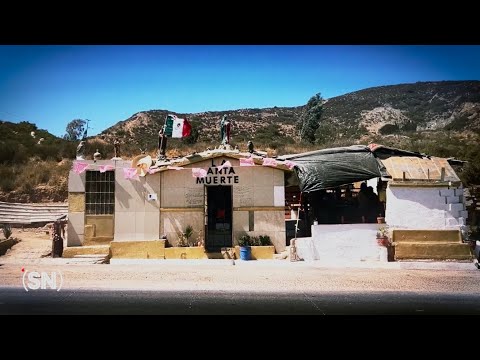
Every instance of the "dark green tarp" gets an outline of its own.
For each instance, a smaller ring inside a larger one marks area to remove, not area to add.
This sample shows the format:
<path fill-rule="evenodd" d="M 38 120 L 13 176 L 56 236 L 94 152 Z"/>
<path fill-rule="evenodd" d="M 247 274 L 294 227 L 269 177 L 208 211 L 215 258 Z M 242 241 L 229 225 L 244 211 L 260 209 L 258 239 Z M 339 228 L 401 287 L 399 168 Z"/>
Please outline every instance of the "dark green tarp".
<path fill-rule="evenodd" d="M 296 164 L 294 170 L 298 179 L 300 190 L 303 192 L 310 192 L 339 186 L 378 177 L 388 178 L 390 177 L 380 159 L 385 159 L 391 156 L 409 156 L 422 157 L 427 155 L 375 144 L 370 144 L 369 146 L 357 145 L 319 150 L 300 154 L 284 155 L 277 159 L 282 161 L 289 160 Z"/>

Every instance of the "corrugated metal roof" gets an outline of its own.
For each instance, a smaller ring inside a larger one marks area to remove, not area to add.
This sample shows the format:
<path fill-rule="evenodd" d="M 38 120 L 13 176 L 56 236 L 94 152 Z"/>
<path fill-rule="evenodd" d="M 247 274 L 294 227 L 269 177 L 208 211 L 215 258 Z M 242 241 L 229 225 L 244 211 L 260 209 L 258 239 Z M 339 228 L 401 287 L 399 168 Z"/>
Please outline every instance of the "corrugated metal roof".
<path fill-rule="evenodd" d="M 58 219 L 68 214 L 68 203 L 60 204 L 36 204 L 16 203 L 0 202 L 0 224 L 3 223 L 24 224 L 53 222 Z"/>
<path fill-rule="evenodd" d="M 403 173 L 405 173 L 405 180 L 422 181 L 442 181 L 441 176 L 441 169 L 445 167 L 445 176 L 443 181 L 448 182 L 459 182 L 460 180 L 453 169 L 445 158 L 432 157 L 428 158 L 410 157 L 398 157 L 392 156 L 387 159 L 381 160 L 393 180 L 403 180 Z"/>

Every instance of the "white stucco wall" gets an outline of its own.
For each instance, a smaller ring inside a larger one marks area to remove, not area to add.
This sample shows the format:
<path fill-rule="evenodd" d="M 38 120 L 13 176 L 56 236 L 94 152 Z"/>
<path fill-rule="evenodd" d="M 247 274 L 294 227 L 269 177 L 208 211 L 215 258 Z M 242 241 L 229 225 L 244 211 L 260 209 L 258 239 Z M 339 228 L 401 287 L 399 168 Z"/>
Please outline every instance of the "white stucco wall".
<path fill-rule="evenodd" d="M 296 250 L 299 257 L 306 261 L 320 260 L 324 262 L 363 261 L 380 261 L 384 262 L 388 261 L 387 254 L 387 248 L 377 244 L 376 235 L 378 228 L 385 225 L 381 224 L 340 224 L 336 225 L 312 225 L 312 237 L 306 238 L 297 238 L 295 241 Z"/>
<path fill-rule="evenodd" d="M 438 230 L 449 229 L 458 229 L 465 224 L 467 216 L 464 203 L 463 188 L 433 187 L 416 187 L 392 186 L 389 184 L 387 188 L 386 217 L 386 223 L 392 228 L 415 229 L 434 229 Z"/>

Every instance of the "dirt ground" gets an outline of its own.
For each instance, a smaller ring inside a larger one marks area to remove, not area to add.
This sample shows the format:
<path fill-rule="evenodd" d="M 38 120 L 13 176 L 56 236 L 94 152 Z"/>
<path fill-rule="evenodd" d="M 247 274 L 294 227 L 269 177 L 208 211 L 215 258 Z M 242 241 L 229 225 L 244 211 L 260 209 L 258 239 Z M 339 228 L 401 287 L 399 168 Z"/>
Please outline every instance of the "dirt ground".
<path fill-rule="evenodd" d="M 21 241 L 7 251 L 7 253 L 2 258 L 2 262 L 9 262 L 15 260 L 19 261 L 24 260 L 31 260 L 40 259 L 43 257 L 48 255 L 51 251 L 52 241 L 50 231 L 44 228 L 28 228 L 24 229 L 18 228 L 13 228 L 11 237 L 19 239 Z"/>
<path fill-rule="evenodd" d="M 396 264 L 389 264 L 384 268 L 366 268 L 344 267 L 330 268 L 306 262 L 291 262 L 283 260 L 237 261 L 233 264 L 224 262 L 207 261 L 201 264 L 194 264 L 187 261 L 166 261 L 161 264 L 91 264 L 89 259 L 74 259 L 43 257 L 51 252 L 51 237 L 43 229 L 13 230 L 13 236 L 19 238 L 20 242 L 12 247 L 4 256 L 0 256 L 0 286 L 22 287 L 22 279 L 24 272 L 32 271 L 43 272 L 61 272 L 63 279 L 62 288 L 79 289 L 134 289 L 157 290 L 185 290 L 264 291 L 294 291 L 421 291 L 435 292 L 440 291 L 475 293 L 480 293 L 480 272 L 471 265 L 466 269 L 452 270 L 409 270 L 389 267 Z"/>

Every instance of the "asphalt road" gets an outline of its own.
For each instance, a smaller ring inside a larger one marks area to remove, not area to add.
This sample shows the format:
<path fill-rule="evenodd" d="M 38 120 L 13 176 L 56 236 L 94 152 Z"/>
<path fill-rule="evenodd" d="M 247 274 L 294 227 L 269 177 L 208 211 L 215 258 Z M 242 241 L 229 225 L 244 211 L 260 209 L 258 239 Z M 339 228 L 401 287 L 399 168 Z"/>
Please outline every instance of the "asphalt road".
<path fill-rule="evenodd" d="M 249 292 L 213 291 L 153 291 L 123 290 L 62 290 L 58 292 L 53 290 L 38 290 L 26 292 L 23 288 L 13 287 L 0 287 L 0 315 L 19 314 L 23 315 L 40 314 L 46 315 L 59 314 L 122 314 L 201 315 L 265 315 L 269 314 L 292 315 L 480 315 L 480 294 L 472 294 L 401 292 L 332 292 L 316 293 Z"/>

